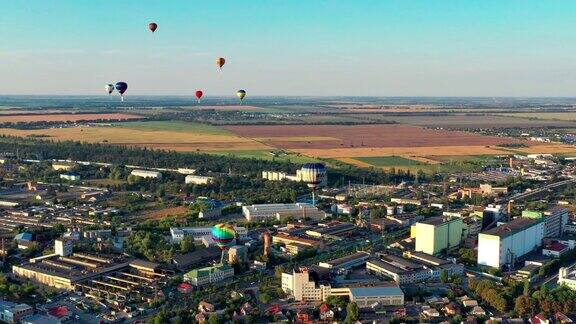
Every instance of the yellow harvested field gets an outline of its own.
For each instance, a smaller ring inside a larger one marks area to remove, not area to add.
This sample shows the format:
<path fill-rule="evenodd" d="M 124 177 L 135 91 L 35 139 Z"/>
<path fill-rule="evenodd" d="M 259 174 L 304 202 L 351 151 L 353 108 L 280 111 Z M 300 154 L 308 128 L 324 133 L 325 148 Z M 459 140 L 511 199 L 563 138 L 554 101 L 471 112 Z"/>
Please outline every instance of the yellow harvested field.
<path fill-rule="evenodd" d="M 576 112 L 572 111 L 565 112 L 532 112 L 510 113 L 504 113 L 500 115 L 505 116 L 521 118 L 532 118 L 548 120 L 571 121 L 576 121 Z"/>
<path fill-rule="evenodd" d="M 341 157 L 336 159 L 342 162 L 360 167 L 368 168 L 373 166 L 368 163 L 366 163 L 362 161 L 351 158 L 343 157 Z"/>
<path fill-rule="evenodd" d="M 428 156 L 432 155 L 439 156 L 462 155 L 489 155 L 508 154 L 510 152 L 490 146 L 436 146 L 434 147 L 397 147 L 375 148 L 353 148 L 331 149 L 294 149 L 292 151 L 313 157 L 326 158 L 366 157 L 395 156 L 409 156 L 410 159 L 414 159 L 415 156 Z"/>
<path fill-rule="evenodd" d="M 576 153 L 576 146 L 566 144 L 552 143 L 550 144 L 545 144 L 528 147 L 515 149 L 515 151 L 532 154 L 543 153 L 543 154 L 566 153 Z"/>
<path fill-rule="evenodd" d="M 24 130 L 4 128 L 0 128 L 0 134 L 24 137 L 29 136 L 42 136 L 47 139 L 63 141 L 67 140 L 82 141 L 94 143 L 103 143 L 143 147 L 182 151 L 245 150 L 268 149 L 269 147 L 256 141 L 234 135 L 222 134 L 208 134 L 185 132 L 139 130 L 116 127 L 72 127 L 70 128 L 60 128 L 33 130 Z"/>

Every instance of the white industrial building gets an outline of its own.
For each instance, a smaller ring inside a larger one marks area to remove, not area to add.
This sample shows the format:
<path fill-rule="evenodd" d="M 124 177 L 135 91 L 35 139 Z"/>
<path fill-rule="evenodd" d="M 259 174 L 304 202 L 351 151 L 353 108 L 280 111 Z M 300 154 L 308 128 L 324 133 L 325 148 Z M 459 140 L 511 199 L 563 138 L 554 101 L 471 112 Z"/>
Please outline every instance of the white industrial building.
<path fill-rule="evenodd" d="M 544 237 L 544 224 L 540 219 L 518 218 L 487 231 L 483 232 L 478 235 L 478 264 L 496 268 L 500 268 L 504 265 L 508 264 L 513 265 L 518 258 L 534 250 L 542 245 L 542 241 Z"/>
<path fill-rule="evenodd" d="M 198 242 L 202 241 L 202 238 L 206 236 L 211 236 L 212 227 L 184 227 L 178 228 L 174 227 L 170 229 L 172 242 L 177 243 L 183 240 L 185 236 L 193 236 L 194 240 Z M 246 238 L 248 234 L 248 230 L 244 227 L 234 227 L 237 235 L 240 239 Z"/>
<path fill-rule="evenodd" d="M 563 267 L 559 269 L 558 282 L 559 285 L 565 285 L 571 289 L 576 291 L 576 264 L 574 264 L 568 267 Z"/>
<path fill-rule="evenodd" d="M 191 175 L 187 175 L 185 178 L 185 183 L 188 184 L 207 184 L 213 181 L 214 178 L 212 177 L 205 176 Z"/>
<path fill-rule="evenodd" d="M 322 218 L 326 216 L 326 214 L 313 205 L 306 203 L 297 203 L 293 204 L 261 204 L 242 207 L 244 217 L 249 221 L 259 221 L 276 218 L 277 219 L 289 216 L 296 218 L 302 218 L 306 217 L 315 218 Z"/>
<path fill-rule="evenodd" d="M 569 217 L 569 209 L 557 206 L 543 212 L 531 211 L 524 211 L 521 216 L 536 219 L 541 219 L 544 223 L 544 237 L 549 238 L 560 237 L 564 232 L 568 223 Z"/>
<path fill-rule="evenodd" d="M 360 308 L 365 308 L 370 307 L 375 304 L 379 304 L 385 306 L 396 306 L 404 304 L 404 294 L 402 290 L 398 285 L 385 283 L 381 286 L 376 286 L 362 287 L 355 285 L 351 287 L 344 286 L 340 287 L 332 287 L 329 282 L 322 283 L 316 282 L 312 275 L 312 271 L 307 268 L 301 268 L 289 273 L 282 273 L 282 288 L 284 292 L 291 296 L 297 301 L 325 301 L 328 296 L 339 296 L 346 297 L 350 300 L 356 302 Z"/>
<path fill-rule="evenodd" d="M 161 173 L 157 171 L 143 170 L 136 169 L 131 171 L 131 175 L 143 178 L 147 178 L 160 179 L 162 178 L 162 174 Z"/>

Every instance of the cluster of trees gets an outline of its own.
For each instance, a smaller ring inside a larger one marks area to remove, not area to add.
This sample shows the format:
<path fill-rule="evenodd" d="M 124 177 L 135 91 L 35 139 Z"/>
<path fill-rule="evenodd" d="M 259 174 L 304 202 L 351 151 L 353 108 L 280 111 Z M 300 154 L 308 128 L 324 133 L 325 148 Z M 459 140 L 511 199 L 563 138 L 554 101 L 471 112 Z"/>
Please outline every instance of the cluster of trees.
<path fill-rule="evenodd" d="M 458 261 L 463 264 L 471 266 L 475 266 L 477 262 L 477 258 L 475 254 L 473 249 L 464 248 L 460 248 L 458 252 L 459 258 L 458 256 Z"/>
<path fill-rule="evenodd" d="M 154 232 L 146 231 L 136 231 L 131 234 L 126 242 L 126 251 L 129 253 L 138 257 L 144 257 L 150 261 L 163 262 L 168 262 L 172 257 L 175 251 L 175 247 L 167 242 L 162 235 Z"/>
<path fill-rule="evenodd" d="M 261 170 L 274 170 L 288 172 L 294 172 L 300 165 L 284 161 L 238 158 L 230 156 L 220 156 L 198 153 L 181 153 L 173 151 L 155 150 L 117 146 L 105 144 L 92 144 L 69 141 L 57 142 L 49 140 L 27 139 L 4 135 L 0 137 L 0 151 L 18 153 L 21 158 L 42 159 L 66 159 L 105 162 L 122 165 L 140 165 L 149 167 L 170 168 L 184 167 L 196 169 L 200 173 L 214 172 L 219 173 L 227 173 L 231 171 L 235 174 L 241 174 L 253 177 L 259 177 Z M 330 170 L 329 181 L 333 184 L 345 185 L 350 181 L 357 183 L 364 181 L 368 183 L 397 183 L 401 181 L 414 179 L 414 175 L 407 171 L 387 172 L 381 170 L 360 168 L 342 163 L 335 169 Z"/>
<path fill-rule="evenodd" d="M 576 292 L 565 286 L 560 286 L 552 290 L 548 289 L 546 285 L 542 285 L 540 289 L 536 291 L 530 296 L 528 290 L 522 295 L 515 299 L 514 310 L 519 316 L 532 316 L 541 313 L 547 316 L 549 316 L 557 312 L 568 313 L 573 313 L 576 309 Z"/>
<path fill-rule="evenodd" d="M 19 299 L 31 297 L 36 291 L 35 287 L 29 282 L 25 282 L 21 284 L 9 283 L 5 275 L 0 273 L 0 294 L 3 298 L 10 297 L 11 299 L 15 299 L 19 300 Z"/>
<path fill-rule="evenodd" d="M 272 301 L 287 297 L 286 296 L 280 285 L 280 280 L 277 278 L 271 277 L 267 277 L 262 279 L 262 281 L 259 287 L 259 301 L 264 304 L 268 304 Z M 281 268 L 277 268 L 276 277 L 278 276 L 278 271 L 281 275 Z"/>
<path fill-rule="evenodd" d="M 481 299 L 496 309 L 501 312 L 505 312 L 509 310 L 509 301 L 505 293 L 503 292 L 501 287 L 497 287 L 495 283 L 489 280 L 485 279 L 478 281 L 470 278 L 469 284 L 469 288 L 473 290 L 477 297 Z"/>

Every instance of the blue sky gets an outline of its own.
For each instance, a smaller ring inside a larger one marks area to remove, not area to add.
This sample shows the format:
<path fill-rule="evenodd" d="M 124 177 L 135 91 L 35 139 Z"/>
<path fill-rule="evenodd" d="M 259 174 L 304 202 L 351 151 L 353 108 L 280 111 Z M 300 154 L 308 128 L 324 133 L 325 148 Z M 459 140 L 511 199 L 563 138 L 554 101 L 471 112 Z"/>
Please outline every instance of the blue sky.
<path fill-rule="evenodd" d="M 274 1 L 229 0 L 211 1 L 171 0 L 160 1 L 124 0 L 115 2 L 60 0 L 38 0 L 12 1 L 4 0 L 0 13 L 0 94 L 100 94 L 105 83 L 120 81 L 129 82 L 128 94 L 175 95 L 192 95 L 197 88 L 203 89 L 206 95 L 233 95 L 237 89 L 244 88 L 251 95 L 360 95 L 383 96 L 574 96 L 576 92 L 576 1 L 488 0 L 373 0 L 296 0 Z M 221 76 L 215 69 L 215 58 L 219 56 L 226 57 L 227 63 Z M 160 26 L 154 35 L 146 29 L 151 20 Z"/>

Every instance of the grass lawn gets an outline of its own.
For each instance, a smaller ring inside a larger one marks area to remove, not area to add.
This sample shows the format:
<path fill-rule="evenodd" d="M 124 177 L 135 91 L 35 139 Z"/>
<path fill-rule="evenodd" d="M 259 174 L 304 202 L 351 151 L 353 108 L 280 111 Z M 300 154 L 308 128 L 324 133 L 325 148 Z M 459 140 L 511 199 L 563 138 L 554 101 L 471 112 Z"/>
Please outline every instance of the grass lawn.
<path fill-rule="evenodd" d="M 359 157 L 354 159 L 367 163 L 376 167 L 385 167 L 408 166 L 424 166 L 429 165 L 418 161 L 417 161 L 398 156 L 385 156 L 381 157 Z"/>
<path fill-rule="evenodd" d="M 186 132 L 219 135 L 226 135 L 231 133 L 225 129 L 219 127 L 201 123 L 177 121 L 137 121 L 133 122 L 121 122 L 113 124 L 118 127 L 143 131 L 163 131 Z"/>
<path fill-rule="evenodd" d="M 269 160 L 288 161 L 294 163 L 299 163 L 318 162 L 319 160 L 306 156 L 283 151 L 283 152 L 268 150 L 239 150 L 237 151 L 212 151 L 202 152 L 205 153 L 219 155 L 232 156 L 240 158 L 252 158 L 265 160 Z M 276 156 L 270 153 L 272 152 L 277 152 Z"/>
<path fill-rule="evenodd" d="M 458 156 L 426 157 L 435 160 L 442 162 L 439 164 L 428 164 L 402 157 L 396 156 L 372 157 L 365 157 L 353 158 L 355 159 L 373 166 L 388 170 L 392 169 L 408 171 L 415 173 L 421 170 L 426 173 L 430 174 L 435 173 L 468 172 L 480 171 L 486 164 L 497 164 L 499 160 L 495 157 L 486 155 L 487 156 Z"/>

